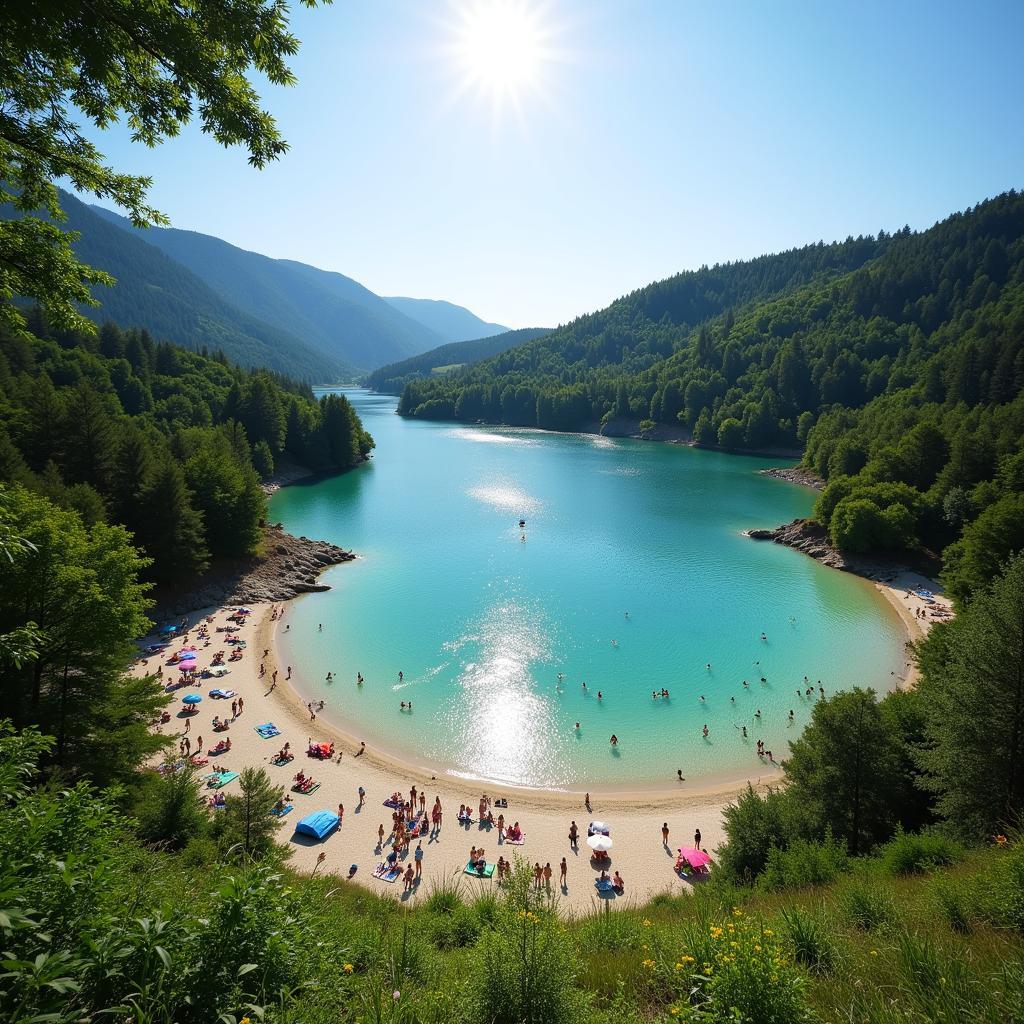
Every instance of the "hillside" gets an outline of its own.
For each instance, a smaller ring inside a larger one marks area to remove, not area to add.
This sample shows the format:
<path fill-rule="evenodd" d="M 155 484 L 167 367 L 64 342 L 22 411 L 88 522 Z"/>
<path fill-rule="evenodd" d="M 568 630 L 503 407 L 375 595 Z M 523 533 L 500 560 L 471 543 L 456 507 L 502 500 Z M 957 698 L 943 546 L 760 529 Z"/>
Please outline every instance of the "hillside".
<path fill-rule="evenodd" d="M 420 299 L 404 297 L 386 297 L 385 301 L 404 314 L 426 326 L 446 342 L 466 341 L 507 332 L 509 328 L 499 324 L 484 321 L 467 309 L 444 300 Z"/>
<path fill-rule="evenodd" d="M 420 355 L 380 368 L 369 375 L 365 382 L 367 387 L 385 393 L 400 395 L 406 384 L 436 372 L 448 372 L 468 366 L 550 333 L 550 328 L 523 328 L 487 337 L 447 344 Z"/>
<path fill-rule="evenodd" d="M 247 310 L 225 301 L 196 274 L 147 241 L 148 235 L 127 231 L 65 192 L 60 197 L 67 216 L 65 228 L 82 233 L 74 250 L 87 264 L 107 270 L 118 279 L 114 288 L 99 287 L 93 290 L 101 305 L 82 309 L 97 324 L 108 320 L 145 329 L 160 340 L 168 340 L 194 350 L 223 351 L 230 359 L 246 367 L 263 366 L 295 377 L 320 382 L 349 377 L 354 370 L 344 359 L 319 352 L 292 332 L 264 323 Z M 0 208 L 0 217 L 11 215 L 10 209 Z"/>
<path fill-rule="evenodd" d="M 127 219 L 95 205 L 89 209 L 98 216 L 154 246 L 198 276 L 219 298 L 265 323 L 303 339 L 304 343 L 328 359 L 366 370 L 424 351 L 448 340 L 349 277 L 294 261 L 275 259 L 239 248 L 211 235 L 169 228 L 135 229 Z M 95 263 L 118 276 L 113 268 Z M 123 316 L 114 318 L 127 323 Z"/>
<path fill-rule="evenodd" d="M 946 548 L 947 584 L 963 598 L 1024 542 L 1024 470 L 1019 465 L 1024 421 L 1024 196 L 1012 191 L 948 218 L 926 231 L 847 241 L 684 274 L 627 296 L 603 311 L 459 373 L 408 384 L 398 410 L 410 416 L 491 421 L 559 429 L 586 429 L 617 416 L 656 424 L 682 424 L 697 442 L 731 449 L 806 446 L 805 463 L 832 482 L 815 509 L 836 545 L 847 550 Z M 985 533 L 985 542 L 972 540 L 975 529 Z"/>

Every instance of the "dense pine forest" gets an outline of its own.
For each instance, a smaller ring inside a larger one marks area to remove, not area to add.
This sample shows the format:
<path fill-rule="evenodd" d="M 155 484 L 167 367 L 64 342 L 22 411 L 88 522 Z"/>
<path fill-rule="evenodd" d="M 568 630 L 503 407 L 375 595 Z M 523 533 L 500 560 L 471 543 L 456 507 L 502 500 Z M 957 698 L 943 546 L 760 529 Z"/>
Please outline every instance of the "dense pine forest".
<path fill-rule="evenodd" d="M 105 523 L 125 525 L 147 558 L 144 577 L 158 583 L 182 582 L 203 571 L 215 557 L 247 555 L 258 547 L 266 506 L 259 480 L 269 477 L 282 457 L 318 473 L 349 468 L 365 459 L 373 444 L 346 398 L 328 395 L 316 402 L 309 388 L 267 371 L 246 371 L 230 364 L 222 355 L 204 355 L 153 340 L 145 331 L 120 329 L 107 323 L 98 332 L 49 330 L 40 315 L 30 316 L 31 336 L 0 329 L 0 476 L 73 512 L 86 528 Z"/>
<path fill-rule="evenodd" d="M 946 551 L 948 583 L 963 598 L 1024 542 L 1024 454 L 1024 344 L 1024 196 L 1012 191 L 945 220 L 928 231 L 863 238 L 683 274 L 625 297 L 605 310 L 464 371 L 407 385 L 398 411 L 409 416 L 479 420 L 566 430 L 595 428 L 618 417 L 640 421 L 640 429 L 673 423 L 688 430 L 696 442 L 733 450 L 804 449 L 804 462 L 830 483 L 815 511 L 838 546 L 850 550 L 927 547 Z"/>

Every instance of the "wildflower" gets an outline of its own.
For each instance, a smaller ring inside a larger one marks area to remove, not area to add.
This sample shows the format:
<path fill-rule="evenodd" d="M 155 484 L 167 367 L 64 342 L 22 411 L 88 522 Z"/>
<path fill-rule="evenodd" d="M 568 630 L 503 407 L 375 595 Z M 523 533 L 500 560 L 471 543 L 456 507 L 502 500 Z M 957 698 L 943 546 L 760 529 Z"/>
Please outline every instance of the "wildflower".
<path fill-rule="evenodd" d="M 642 923 L 644 927 L 648 928 L 652 926 L 652 922 L 650 920 L 645 918 Z"/>
<path fill-rule="evenodd" d="M 743 916 L 743 911 L 738 908 L 739 907 L 734 907 L 732 911 L 732 915 L 737 918 Z"/>
<path fill-rule="evenodd" d="M 680 958 L 682 963 L 686 964 L 687 963 L 691 963 L 695 962 L 695 958 L 689 955 L 685 955 Z"/>
<path fill-rule="evenodd" d="M 762 933 L 766 936 L 773 936 L 774 932 L 770 929 L 764 929 Z"/>
<path fill-rule="evenodd" d="M 343 966 L 343 971 L 346 973 L 352 973 L 354 970 L 354 964 L 346 962 Z"/>
<path fill-rule="evenodd" d="M 250 1018 L 247 1016 L 242 1018 L 242 1019 L 239 1024 L 250 1024 Z"/>
<path fill-rule="evenodd" d="M 643 966 L 649 969 L 653 969 L 655 965 L 655 961 L 651 959 L 646 959 L 642 961 Z"/>
<path fill-rule="evenodd" d="M 392 999 L 397 1002 L 400 998 L 400 990 L 395 989 L 392 993 Z"/>
<path fill-rule="evenodd" d="M 875 949 L 871 949 L 870 951 L 870 955 L 873 956 L 877 956 L 878 954 L 877 950 Z"/>
<path fill-rule="evenodd" d="M 762 948 L 760 944 L 755 944 L 754 947 L 754 951 L 759 953 L 760 951 L 761 953 Z"/>

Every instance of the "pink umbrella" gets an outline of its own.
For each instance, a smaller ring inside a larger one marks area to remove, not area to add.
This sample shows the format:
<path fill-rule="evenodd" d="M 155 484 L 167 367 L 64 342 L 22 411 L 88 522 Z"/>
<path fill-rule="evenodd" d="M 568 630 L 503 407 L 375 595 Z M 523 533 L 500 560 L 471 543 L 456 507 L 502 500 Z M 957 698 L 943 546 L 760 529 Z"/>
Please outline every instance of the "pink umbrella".
<path fill-rule="evenodd" d="M 700 868 L 710 863 L 711 859 L 710 855 L 704 851 L 691 847 L 679 848 L 679 858 L 686 860 L 693 868 Z"/>
<path fill-rule="evenodd" d="M 179 664 L 178 668 L 180 672 L 195 672 L 197 667 L 195 661 L 190 661 Z"/>

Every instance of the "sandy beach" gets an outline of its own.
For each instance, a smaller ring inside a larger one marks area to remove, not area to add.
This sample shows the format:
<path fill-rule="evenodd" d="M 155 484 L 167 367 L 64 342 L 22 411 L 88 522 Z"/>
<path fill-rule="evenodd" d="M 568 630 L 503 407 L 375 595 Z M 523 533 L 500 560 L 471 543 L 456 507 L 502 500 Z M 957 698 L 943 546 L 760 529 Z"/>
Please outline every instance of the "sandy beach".
<path fill-rule="evenodd" d="M 354 881 L 402 898 L 401 886 L 375 880 L 371 873 L 382 857 L 376 841 L 380 824 L 390 833 L 392 810 L 383 803 L 397 789 L 407 796 L 412 785 L 427 792 L 428 808 L 439 795 L 445 814 L 440 834 L 423 841 L 423 881 L 409 898 L 423 898 L 434 880 L 459 874 L 468 889 L 497 884 L 461 874 L 472 846 L 483 847 L 488 861 L 517 856 L 552 866 L 556 882 L 562 856 L 568 859 L 567 887 L 561 893 L 562 905 L 577 913 L 588 913 L 599 904 L 593 882 L 599 873 L 583 840 L 575 853 L 567 840 L 570 823 L 575 820 L 584 838 L 589 821 L 599 818 L 609 824 L 614 845 L 608 869 L 620 871 L 627 885 L 618 902 L 641 903 L 660 892 L 682 889 L 686 884 L 672 870 L 678 845 L 692 845 L 696 828 L 702 831 L 702 847 L 712 852 L 723 839 L 721 809 L 745 784 L 736 781 L 707 785 L 700 781 L 679 783 L 677 792 L 657 791 L 648 794 L 592 793 L 589 811 L 580 795 L 475 784 L 414 769 L 374 750 L 369 742 L 363 756 L 355 756 L 360 744 L 320 719 L 313 721 L 304 702 L 285 678 L 285 667 L 275 663 L 274 630 L 288 626 L 287 605 L 257 604 L 238 634 L 248 642 L 241 660 L 229 664 L 228 675 L 176 690 L 170 721 L 158 728 L 180 740 L 186 723 L 180 698 L 190 693 L 204 696 L 187 734 L 194 745 L 201 736 L 205 752 L 220 738 L 231 738 L 231 751 L 211 759 L 204 773 L 216 766 L 236 772 L 247 766 L 263 767 L 290 795 L 295 809 L 282 819 L 280 838 L 292 846 L 294 867 L 312 871 L 322 850 L 328 856 L 319 870 L 347 876 L 351 864 L 359 865 Z M 187 638 L 173 641 L 169 653 L 195 643 L 199 670 L 208 667 L 215 651 L 229 649 L 216 627 L 228 625 L 229 608 L 217 608 L 190 615 Z M 460 803 L 472 804 L 474 817 L 481 793 L 508 798 L 508 808 L 496 808 L 510 825 L 518 820 L 526 839 L 521 847 L 499 843 L 496 828 L 460 825 L 456 819 Z M 342 826 L 321 844 L 293 838 L 294 824 L 308 812 L 325 809 L 337 812 L 339 803 L 345 807 Z M 210 699 L 210 689 L 234 690 L 245 706 L 226 733 L 213 733 L 212 716 L 231 717 L 231 700 Z M 341 760 L 321 761 L 306 756 L 308 740 L 334 743 Z M 321 784 L 312 795 L 290 793 L 293 777 L 300 768 Z M 766 763 L 749 780 L 757 787 L 780 777 L 781 771 Z M 296 758 L 283 768 L 269 763 L 287 740 Z M 278 737 L 263 740 L 254 728 L 270 721 L 281 731 Z M 210 646 L 196 640 L 196 625 L 209 617 Z M 138 673 L 154 672 L 169 655 L 138 663 Z M 260 654 L 269 649 L 264 678 L 259 678 Z M 661 828 L 666 821 L 670 830 L 668 849 L 662 843 Z M 164 666 L 164 679 L 176 677 L 177 668 Z M 360 785 L 366 790 L 365 806 L 358 807 Z M 283 618 L 272 619 L 273 608 L 284 609 Z M 278 672 L 277 686 L 269 692 L 274 671 Z M 227 786 L 227 794 L 238 788 L 236 780 Z"/>
<path fill-rule="evenodd" d="M 241 659 L 228 663 L 229 674 L 176 690 L 170 721 L 158 728 L 178 740 L 186 733 L 181 696 L 198 693 L 204 697 L 188 728 L 193 751 L 202 736 L 204 754 L 217 740 L 230 737 L 231 751 L 210 759 L 203 773 L 216 766 L 234 771 L 250 766 L 262 767 L 290 795 L 294 809 L 281 820 L 280 839 L 292 846 L 294 867 L 312 871 L 321 852 L 327 855 L 319 870 L 347 877 L 351 865 L 358 865 L 354 881 L 400 898 L 422 899 L 435 880 L 458 875 L 468 890 L 497 884 L 462 874 L 471 846 L 482 847 L 489 863 L 503 856 L 551 864 L 556 882 L 562 857 L 568 860 L 567 886 L 560 893 L 562 905 L 575 913 L 587 913 L 599 906 L 594 881 L 600 871 L 583 841 L 574 852 L 567 838 L 573 819 L 585 838 L 588 822 L 597 818 L 609 824 L 614 845 L 607 869 L 620 871 L 626 883 L 625 894 L 615 901 L 641 904 L 660 892 L 680 890 L 689 884 L 673 871 L 677 846 L 693 844 L 695 829 L 700 829 L 702 847 L 712 853 L 723 840 L 722 809 L 748 783 L 759 789 L 782 779 L 778 765 L 755 761 L 748 779 L 689 779 L 670 788 L 660 779 L 647 792 L 593 791 L 589 810 L 582 795 L 459 780 L 449 774 L 412 766 L 373 748 L 372 736 L 359 757 L 360 740 L 318 717 L 314 719 L 277 659 L 276 630 L 289 628 L 289 604 L 250 604 L 252 613 L 237 634 L 247 642 Z M 378 847 L 378 826 L 390 834 L 392 810 L 383 803 L 396 790 L 407 796 L 412 785 L 426 793 L 428 808 L 440 797 L 445 815 L 440 833 L 423 839 L 423 880 L 409 896 L 403 896 L 401 883 L 388 884 L 372 877 L 373 869 L 392 847 Z M 189 633 L 171 643 L 163 657 L 138 662 L 137 673 L 155 672 L 181 646 L 196 645 L 198 669 L 207 669 L 215 652 L 229 649 L 224 631 L 231 608 L 207 609 L 188 617 Z M 932 606 L 907 591 L 935 584 L 912 573 L 899 573 L 892 579 L 875 585 L 898 613 L 911 641 L 924 633 L 935 619 L 915 616 L 915 610 L 949 607 L 940 596 Z M 459 804 L 471 805 L 475 819 L 481 794 L 508 799 L 508 808 L 494 808 L 510 823 L 519 822 L 526 839 L 519 847 L 499 842 L 497 828 L 458 824 Z M 295 822 L 316 809 L 336 811 L 344 804 L 342 826 L 321 844 L 293 837 Z M 231 699 L 211 699 L 209 691 L 217 687 L 240 696 L 245 706 L 226 732 L 213 733 L 212 716 L 231 717 Z M 320 784 L 315 793 L 304 795 L 289 791 L 295 775 L 300 769 Z M 335 760 L 322 761 L 307 756 L 308 741 L 335 743 Z M 283 767 L 270 762 L 287 741 L 295 759 Z M 271 721 L 281 734 L 264 740 L 254 728 Z M 908 657 L 907 672 L 899 685 L 911 686 L 916 675 Z M 198 625 L 206 622 L 210 641 L 197 640 Z M 163 666 L 164 680 L 175 679 L 177 668 Z M 669 826 L 669 846 L 662 844 L 662 825 Z M 359 807 L 359 786 L 365 790 L 365 805 Z"/>

